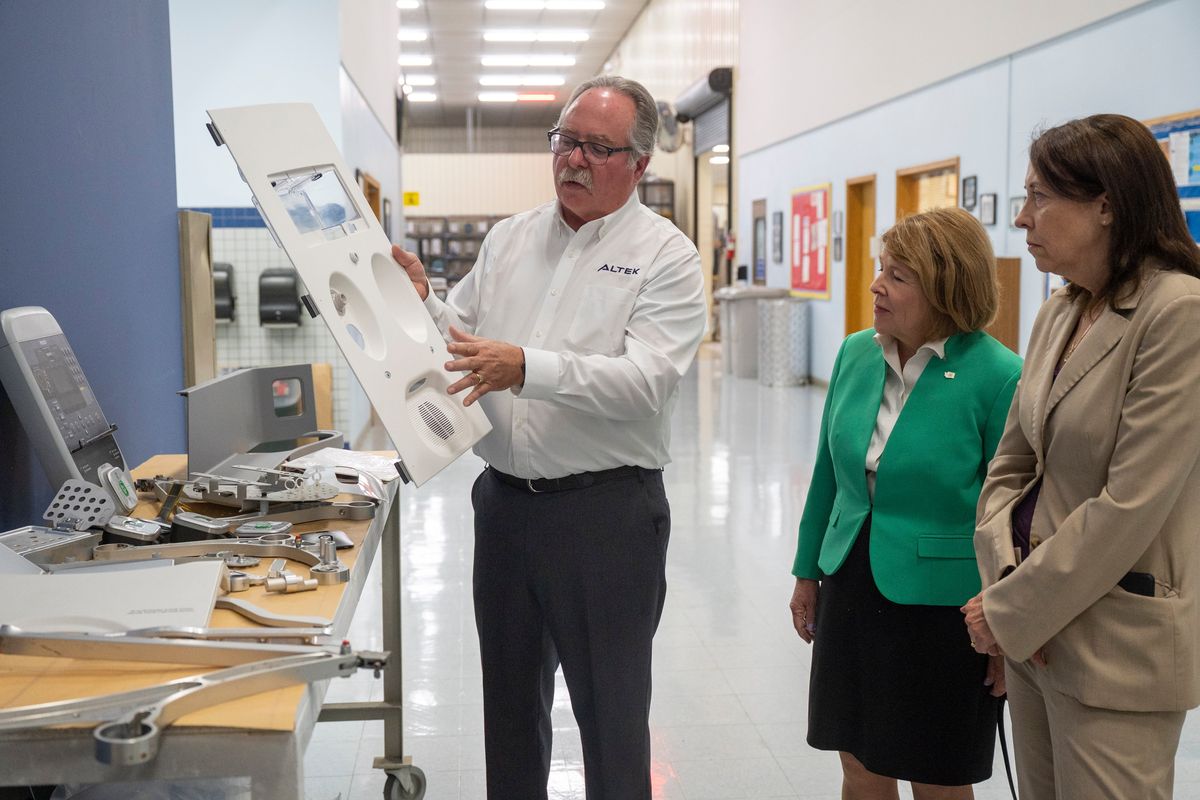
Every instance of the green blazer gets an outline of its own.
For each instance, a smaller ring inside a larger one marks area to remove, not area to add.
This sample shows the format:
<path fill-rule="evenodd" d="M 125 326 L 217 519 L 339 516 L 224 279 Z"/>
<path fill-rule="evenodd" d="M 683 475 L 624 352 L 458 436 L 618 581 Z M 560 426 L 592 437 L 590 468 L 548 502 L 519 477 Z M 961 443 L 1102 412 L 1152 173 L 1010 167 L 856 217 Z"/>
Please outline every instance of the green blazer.
<path fill-rule="evenodd" d="M 934 355 L 911 391 L 879 461 L 873 507 L 867 490 L 865 458 L 881 403 L 887 365 L 870 329 L 847 336 L 840 348 L 831 377 L 820 430 L 816 462 L 800 525 L 793 575 L 817 580 L 840 569 L 869 511 L 872 515 L 870 559 L 875 582 L 884 596 L 898 604 L 961 605 L 981 590 L 973 546 L 976 506 L 988 465 L 1000 438 L 1020 373 L 1021 359 L 985 332 L 959 333 L 946 340 L 944 360 Z"/>

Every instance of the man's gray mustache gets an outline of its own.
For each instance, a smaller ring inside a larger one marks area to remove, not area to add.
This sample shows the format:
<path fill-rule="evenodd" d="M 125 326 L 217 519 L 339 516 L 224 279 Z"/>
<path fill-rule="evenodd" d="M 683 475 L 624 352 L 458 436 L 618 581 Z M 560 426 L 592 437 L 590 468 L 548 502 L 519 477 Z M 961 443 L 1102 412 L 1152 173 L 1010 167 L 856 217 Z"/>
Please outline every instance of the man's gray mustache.
<path fill-rule="evenodd" d="M 567 167 L 559 172 L 556 178 L 556 182 L 560 185 L 569 181 L 578 183 L 590 190 L 592 187 L 592 177 L 589 171 L 582 169 Z"/>

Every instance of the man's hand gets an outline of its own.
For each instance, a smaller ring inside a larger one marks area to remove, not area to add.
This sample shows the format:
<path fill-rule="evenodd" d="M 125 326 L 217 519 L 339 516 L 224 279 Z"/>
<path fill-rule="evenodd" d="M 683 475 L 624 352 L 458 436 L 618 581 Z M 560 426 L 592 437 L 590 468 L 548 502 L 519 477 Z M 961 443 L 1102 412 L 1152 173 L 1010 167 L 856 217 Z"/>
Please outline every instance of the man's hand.
<path fill-rule="evenodd" d="M 466 389 L 474 389 L 464 400 L 464 406 L 470 406 L 486 393 L 504 390 L 524 384 L 524 351 L 520 347 L 507 343 L 470 335 L 451 325 L 449 331 L 454 341 L 448 344 L 449 352 L 458 357 L 444 365 L 447 371 L 469 371 L 470 373 L 449 387 L 447 392 L 452 395 Z"/>
<path fill-rule="evenodd" d="M 392 245 L 392 254 L 395 261 L 407 274 L 422 301 L 426 300 L 430 291 L 427 277 L 423 265 L 416 254 L 406 251 L 397 245 Z"/>
<path fill-rule="evenodd" d="M 812 643 L 814 639 L 817 615 L 819 585 L 817 580 L 797 578 L 792 597 L 789 603 L 794 627 L 799 636 L 807 643 Z"/>

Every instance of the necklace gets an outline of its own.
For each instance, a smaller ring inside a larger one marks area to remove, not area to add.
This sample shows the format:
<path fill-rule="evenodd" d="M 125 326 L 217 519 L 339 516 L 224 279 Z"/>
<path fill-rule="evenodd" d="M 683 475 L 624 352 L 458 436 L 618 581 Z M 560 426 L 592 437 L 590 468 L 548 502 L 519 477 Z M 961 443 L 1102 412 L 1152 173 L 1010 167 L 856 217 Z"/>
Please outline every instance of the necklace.
<path fill-rule="evenodd" d="M 1060 359 L 1060 366 L 1064 366 L 1084 339 L 1094 324 L 1099 315 L 1098 311 L 1093 314 L 1089 311 L 1084 311 L 1089 317 L 1086 325 L 1082 330 L 1069 344 L 1063 353 Z"/>

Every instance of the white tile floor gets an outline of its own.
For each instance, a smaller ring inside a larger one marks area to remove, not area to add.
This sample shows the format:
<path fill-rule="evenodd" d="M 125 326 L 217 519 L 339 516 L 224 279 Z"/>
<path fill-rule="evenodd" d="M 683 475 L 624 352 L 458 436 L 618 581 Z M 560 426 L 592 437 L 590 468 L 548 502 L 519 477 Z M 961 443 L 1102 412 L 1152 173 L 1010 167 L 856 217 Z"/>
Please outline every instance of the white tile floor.
<path fill-rule="evenodd" d="M 668 599 L 655 645 L 652 720 L 654 797 L 666 800 L 748 800 L 752 798 L 839 798 L 840 774 L 835 756 L 805 746 L 809 650 L 792 631 L 788 610 L 795 529 L 808 483 L 824 392 L 816 388 L 764 388 L 753 381 L 721 375 L 719 362 L 707 349 L 684 380 L 673 424 L 673 463 L 665 472 L 674 517 L 668 564 Z M 403 492 L 403 662 L 406 702 L 406 751 L 427 774 L 429 800 L 481 800 L 485 797 L 480 671 L 470 592 L 472 537 L 469 487 L 483 465 L 467 455 L 421 489 Z M 382 752 L 382 732 L 377 723 L 324 723 L 317 725 L 306 759 L 307 795 L 314 800 L 381 798 L 384 777 L 371 771 L 372 758 Z M 553 717 L 555 731 L 550 796 L 558 800 L 584 800 L 581 749 L 561 674 Z M 1177 798 L 1200 798 L 1200 724 L 1190 715 L 1178 759 Z M 357 647 L 380 647 L 379 574 L 371 578 L 350 632 Z M 364 673 L 331 685 L 328 700 L 381 698 L 381 685 Z M 995 777 L 975 790 L 980 800 L 1009 797 L 998 750 Z"/>

